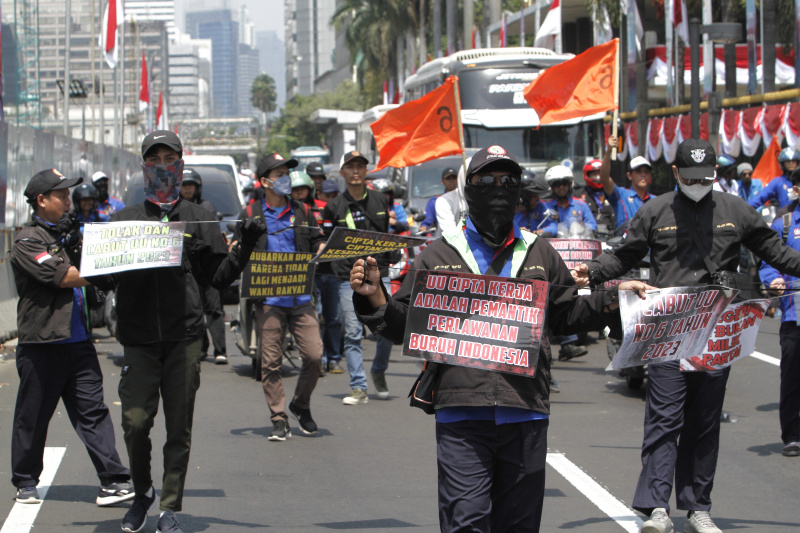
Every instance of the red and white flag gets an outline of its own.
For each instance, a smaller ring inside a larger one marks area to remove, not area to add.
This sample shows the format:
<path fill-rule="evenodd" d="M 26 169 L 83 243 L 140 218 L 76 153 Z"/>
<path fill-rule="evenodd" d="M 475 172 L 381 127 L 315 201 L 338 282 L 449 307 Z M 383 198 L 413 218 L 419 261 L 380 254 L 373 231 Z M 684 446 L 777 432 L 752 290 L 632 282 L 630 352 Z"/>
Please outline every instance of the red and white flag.
<path fill-rule="evenodd" d="M 156 116 L 156 130 L 168 130 L 167 110 L 165 105 L 164 107 L 162 94 L 163 93 L 159 92 L 159 96 L 157 109 Z"/>
<path fill-rule="evenodd" d="M 110 68 L 115 68 L 118 61 L 119 41 L 119 27 L 124 21 L 124 17 L 123 4 L 122 0 L 109 0 L 103 18 L 102 26 L 98 42 L 104 55 L 106 61 Z"/>
<path fill-rule="evenodd" d="M 535 37 L 534 46 L 552 49 L 555 49 L 556 40 L 561 34 L 561 13 L 560 0 L 553 0 L 550 8 Z"/>
<path fill-rule="evenodd" d="M 139 98 L 139 111 L 142 112 L 150 105 L 150 99 L 148 74 L 144 50 L 142 51 L 141 72 L 141 80 Z"/>
<path fill-rule="evenodd" d="M 689 34 L 687 10 L 685 0 L 674 0 L 673 3 L 674 8 L 673 21 L 676 36 L 677 34 L 684 42 L 688 47 L 689 41 Z"/>

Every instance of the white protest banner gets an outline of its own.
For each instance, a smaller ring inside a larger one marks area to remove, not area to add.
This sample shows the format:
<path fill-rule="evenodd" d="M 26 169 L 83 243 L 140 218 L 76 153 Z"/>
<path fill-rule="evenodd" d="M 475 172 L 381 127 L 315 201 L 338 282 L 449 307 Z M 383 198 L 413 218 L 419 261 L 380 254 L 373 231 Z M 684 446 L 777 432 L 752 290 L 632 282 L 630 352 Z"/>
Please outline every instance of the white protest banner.
<path fill-rule="evenodd" d="M 91 276 L 140 269 L 181 265 L 185 222 L 176 222 L 124 221 L 126 222 L 86 223 L 84 229 L 80 272 L 81 276 Z"/>
<path fill-rule="evenodd" d="M 735 304 L 730 304 L 722 314 L 707 342 L 707 346 L 702 354 L 681 360 L 681 370 L 688 371 L 705 371 L 725 368 L 742 357 L 751 354 L 755 349 L 756 339 L 761 321 L 769 305 L 769 300 L 750 300 Z"/>
<path fill-rule="evenodd" d="M 648 291 L 646 300 L 642 300 L 635 291 L 620 291 L 620 302 L 624 333 L 622 345 L 607 370 L 616 370 L 628 367 L 687 358 L 702 352 L 706 349 L 708 340 L 720 316 L 737 294 L 738 290 L 715 286 L 698 287 L 677 287 Z"/>

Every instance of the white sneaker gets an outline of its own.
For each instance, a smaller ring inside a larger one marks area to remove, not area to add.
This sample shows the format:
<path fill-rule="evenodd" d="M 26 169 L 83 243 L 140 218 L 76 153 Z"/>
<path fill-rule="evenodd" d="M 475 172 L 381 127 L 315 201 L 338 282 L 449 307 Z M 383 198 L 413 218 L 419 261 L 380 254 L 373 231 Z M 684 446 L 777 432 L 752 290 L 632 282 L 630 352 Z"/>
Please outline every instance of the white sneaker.
<path fill-rule="evenodd" d="M 669 517 L 665 508 L 655 508 L 652 512 L 649 519 L 642 526 L 641 533 L 673 533 L 674 530 L 672 521 Z"/>
<path fill-rule="evenodd" d="M 689 513 L 685 528 L 685 533 L 723 533 L 713 522 L 708 511 L 693 511 Z"/>
<path fill-rule="evenodd" d="M 347 405 L 351 405 L 366 404 L 368 401 L 368 397 L 367 392 L 363 390 L 358 388 L 352 389 L 351 394 L 343 398 L 343 404 Z"/>

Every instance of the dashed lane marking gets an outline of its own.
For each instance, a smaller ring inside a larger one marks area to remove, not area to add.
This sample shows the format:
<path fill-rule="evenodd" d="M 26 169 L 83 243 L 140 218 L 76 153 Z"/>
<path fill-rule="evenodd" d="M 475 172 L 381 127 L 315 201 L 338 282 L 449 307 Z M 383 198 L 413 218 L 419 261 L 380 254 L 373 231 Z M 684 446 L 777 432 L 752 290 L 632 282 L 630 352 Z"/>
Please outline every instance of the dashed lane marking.
<path fill-rule="evenodd" d="M 753 351 L 750 356 L 760 360 L 771 364 L 776 366 L 780 366 L 780 359 L 773 357 L 757 351 Z"/>
<path fill-rule="evenodd" d="M 41 508 L 58 469 L 66 451 L 66 447 L 46 447 L 44 452 L 43 461 L 44 466 L 37 489 L 42 503 L 38 504 L 29 504 L 15 503 L 4 523 L 0 533 L 29 533 L 33 527 L 36 518 Z"/>
<path fill-rule="evenodd" d="M 616 498 L 570 460 L 563 453 L 547 453 L 547 463 L 560 474 L 588 499 L 621 527 L 630 533 L 638 533 L 643 522 L 633 511 Z"/>

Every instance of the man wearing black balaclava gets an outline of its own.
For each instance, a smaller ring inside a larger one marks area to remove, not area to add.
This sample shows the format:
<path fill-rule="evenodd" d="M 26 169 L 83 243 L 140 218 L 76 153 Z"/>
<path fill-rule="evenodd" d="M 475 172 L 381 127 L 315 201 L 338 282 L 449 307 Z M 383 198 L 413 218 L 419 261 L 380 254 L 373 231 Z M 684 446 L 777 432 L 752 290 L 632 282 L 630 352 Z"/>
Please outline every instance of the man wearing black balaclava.
<path fill-rule="evenodd" d="M 436 415 L 439 517 L 441 531 L 539 532 L 545 484 L 545 465 L 549 416 L 549 363 L 545 354 L 549 346 L 547 335 L 542 335 L 539 350 L 531 354 L 532 377 L 473 367 L 429 362 L 424 372 L 432 372 L 434 394 L 430 408 Z M 521 231 L 513 220 L 521 193 L 521 168 L 514 157 L 500 146 L 491 146 L 474 155 L 466 171 L 465 196 L 470 213 L 462 225 L 428 245 L 416 259 L 411 269 L 541 280 L 549 283 L 543 329 L 559 334 L 602 328 L 608 322 L 618 322 L 616 291 L 599 291 L 587 296 L 579 296 L 567 267 L 550 244 L 533 233 Z M 415 273 L 411 271 L 393 298 L 382 286 L 376 260 L 371 257 L 357 260 L 350 274 L 354 306 L 360 320 L 374 331 L 398 344 L 403 341 Z M 641 296 L 647 286 L 640 282 L 624 282 L 618 289 L 639 291 Z M 449 338 L 463 339 L 459 333 Z"/>

